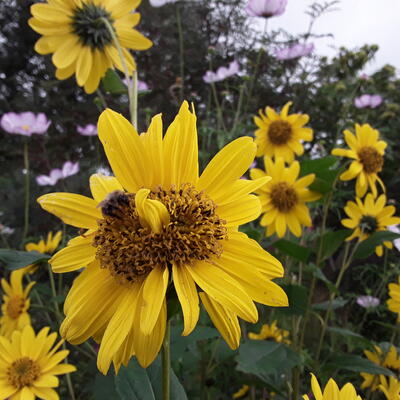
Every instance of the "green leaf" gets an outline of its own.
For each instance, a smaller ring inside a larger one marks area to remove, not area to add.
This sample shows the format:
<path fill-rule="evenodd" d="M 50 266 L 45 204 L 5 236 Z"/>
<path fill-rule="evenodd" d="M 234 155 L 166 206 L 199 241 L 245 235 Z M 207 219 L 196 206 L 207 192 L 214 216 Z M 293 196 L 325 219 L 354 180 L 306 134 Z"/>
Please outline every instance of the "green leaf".
<path fill-rule="evenodd" d="M 103 86 L 105 90 L 106 91 L 112 94 L 120 94 L 127 93 L 127 88 L 115 70 L 109 69 L 108 69 L 105 76 L 102 80 Z"/>
<path fill-rule="evenodd" d="M 373 374 L 380 374 L 390 376 L 396 376 L 388 369 L 380 366 L 365 358 L 359 356 L 351 355 L 337 355 L 328 360 L 328 366 L 332 366 L 336 369 L 342 369 L 355 372 L 363 372 Z"/>
<path fill-rule="evenodd" d="M 117 400 L 121 400 L 117 393 L 115 389 L 114 381 L 114 377 L 111 372 L 106 376 L 100 373 L 97 373 L 95 378 L 93 390 L 93 394 L 94 400 L 108 400 L 112 399 Z"/>
<path fill-rule="evenodd" d="M 310 160 L 305 160 L 300 163 L 300 176 L 303 176 L 312 173 L 318 174 L 323 170 L 327 170 L 331 168 L 337 162 L 337 158 L 333 156 L 326 156 L 326 157 Z"/>
<path fill-rule="evenodd" d="M 328 310 L 329 308 L 333 310 L 343 307 L 343 306 L 349 301 L 341 298 L 337 298 L 331 301 L 320 302 L 322 303 L 313 304 L 312 308 L 315 310 Z"/>
<path fill-rule="evenodd" d="M 136 359 L 132 359 L 127 367 L 122 367 L 115 379 L 116 390 L 122 400 L 163 400 L 162 373 L 162 369 L 160 357 L 159 357 L 146 369 L 142 368 L 137 362 Z M 185 391 L 171 367 L 170 372 L 170 391 L 171 399 L 182 400 L 188 400 Z"/>
<path fill-rule="evenodd" d="M 322 245 L 321 253 L 322 261 L 332 256 L 335 252 L 342 244 L 345 240 L 352 232 L 346 229 L 342 229 L 344 230 L 333 231 L 325 233 L 320 240 L 321 240 Z M 320 245 L 318 242 L 318 249 Z"/>
<path fill-rule="evenodd" d="M 328 327 L 327 330 L 333 333 L 336 333 L 343 336 L 348 336 L 357 338 L 361 339 L 365 339 L 363 336 L 348 329 L 341 328 L 335 327 Z"/>
<path fill-rule="evenodd" d="M 311 270 L 311 271 L 315 276 L 316 277 L 325 283 L 329 289 L 331 293 L 339 294 L 339 291 L 335 286 L 325 275 L 321 269 L 316 267 L 316 265 L 312 264 L 307 266 L 307 269 Z"/>
<path fill-rule="evenodd" d="M 354 254 L 354 259 L 362 259 L 367 257 L 374 253 L 376 247 L 380 245 L 386 241 L 392 241 L 396 239 L 400 238 L 400 234 L 388 231 L 380 231 L 374 233 L 369 237 L 358 245 L 358 247 Z"/>
<path fill-rule="evenodd" d="M 304 315 L 306 311 L 308 302 L 308 289 L 303 286 L 291 284 L 282 284 L 281 286 L 286 293 L 288 297 L 289 303 L 289 307 L 282 307 L 276 308 L 274 310 L 280 314 L 287 315 Z"/>
<path fill-rule="evenodd" d="M 34 251 L 29 252 L 13 250 L 9 249 L 0 249 L 0 259 L 5 265 L 8 270 L 15 270 L 20 269 L 32 264 L 35 264 L 49 260 L 51 258 L 49 255 L 41 253 Z"/>
<path fill-rule="evenodd" d="M 248 226 L 246 228 L 246 226 L 244 227 L 240 227 L 239 230 L 244 233 L 250 238 L 257 241 L 258 243 L 262 239 L 263 235 L 261 231 L 254 228 L 252 228 Z"/>
<path fill-rule="evenodd" d="M 276 248 L 285 254 L 286 254 L 302 262 L 307 262 L 312 252 L 311 250 L 303 246 L 301 246 L 288 240 L 284 239 L 280 239 L 273 244 Z"/>

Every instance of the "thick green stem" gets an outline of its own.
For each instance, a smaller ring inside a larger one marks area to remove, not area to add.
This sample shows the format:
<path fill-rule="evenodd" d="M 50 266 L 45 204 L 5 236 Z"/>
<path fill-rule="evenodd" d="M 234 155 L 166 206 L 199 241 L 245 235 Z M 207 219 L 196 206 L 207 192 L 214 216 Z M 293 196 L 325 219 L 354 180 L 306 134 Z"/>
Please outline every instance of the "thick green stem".
<path fill-rule="evenodd" d="M 163 400 L 170 400 L 170 370 L 171 366 L 170 347 L 170 321 L 167 321 L 167 324 L 163 343 L 162 350 L 162 370 L 163 392 Z"/>
<path fill-rule="evenodd" d="M 24 143 L 24 161 L 25 183 L 25 196 L 24 219 L 24 226 L 22 238 L 22 242 L 23 244 L 25 240 L 28 232 L 29 226 L 29 213 L 30 191 L 30 182 L 29 159 L 29 151 L 28 142 L 29 138 L 26 138 L 26 139 Z"/>
<path fill-rule="evenodd" d="M 108 30 L 113 39 L 114 43 L 117 48 L 118 52 L 124 72 L 127 86 L 128 88 L 129 106 L 132 125 L 137 129 L 137 73 L 135 70 L 133 74 L 133 79 L 130 79 L 129 72 L 125 57 L 124 58 L 123 50 L 115 33 L 114 29 L 110 23 L 106 18 L 101 18 Z"/>
<path fill-rule="evenodd" d="M 181 82 L 180 86 L 179 95 L 180 103 L 182 103 L 184 99 L 184 45 L 182 24 L 179 5 L 176 8 L 176 17 L 178 30 L 179 44 L 179 56 L 180 74 Z"/>

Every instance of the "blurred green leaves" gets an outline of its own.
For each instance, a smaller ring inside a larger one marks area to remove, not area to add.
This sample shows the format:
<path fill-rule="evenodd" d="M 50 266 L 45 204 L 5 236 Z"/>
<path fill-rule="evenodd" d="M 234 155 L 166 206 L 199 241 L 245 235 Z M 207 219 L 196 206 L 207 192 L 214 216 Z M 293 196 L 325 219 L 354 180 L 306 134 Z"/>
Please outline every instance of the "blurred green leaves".
<path fill-rule="evenodd" d="M 6 269 L 11 270 L 15 270 L 20 269 L 32 264 L 35 264 L 49 260 L 51 258 L 49 255 L 41 253 L 34 251 L 29 252 L 13 250 L 9 249 L 0 249 L 0 260 L 4 265 Z"/>

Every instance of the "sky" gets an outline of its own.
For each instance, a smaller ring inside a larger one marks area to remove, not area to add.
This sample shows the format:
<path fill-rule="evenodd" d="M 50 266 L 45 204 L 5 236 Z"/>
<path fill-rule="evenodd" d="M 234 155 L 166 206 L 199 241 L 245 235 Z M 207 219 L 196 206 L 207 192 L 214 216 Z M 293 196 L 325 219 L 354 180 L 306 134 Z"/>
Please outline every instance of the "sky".
<path fill-rule="evenodd" d="M 335 52 L 334 47 L 344 46 L 348 48 L 360 47 L 364 44 L 378 44 L 380 48 L 374 61 L 367 66 L 365 72 L 370 73 L 389 63 L 400 69 L 400 0 L 341 0 L 336 7 L 339 10 L 322 15 L 317 21 L 314 26 L 313 32 L 317 34 L 332 33 L 334 38 L 319 39 L 315 41 L 317 54 L 332 56 Z M 309 16 L 304 13 L 308 6 L 315 1 L 309 0 L 288 0 L 286 11 L 282 16 L 271 18 L 268 26 L 273 29 L 281 27 L 293 34 L 304 32 L 308 29 Z"/>

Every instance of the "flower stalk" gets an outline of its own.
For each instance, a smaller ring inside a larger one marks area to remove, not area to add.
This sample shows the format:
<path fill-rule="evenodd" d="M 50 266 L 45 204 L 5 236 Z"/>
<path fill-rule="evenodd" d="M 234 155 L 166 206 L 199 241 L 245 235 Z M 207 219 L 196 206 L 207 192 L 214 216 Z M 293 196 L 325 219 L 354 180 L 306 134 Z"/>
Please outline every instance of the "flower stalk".
<path fill-rule="evenodd" d="M 28 141 L 28 137 L 24 142 L 24 160 L 25 182 L 25 196 L 24 219 L 24 226 L 22 238 L 22 242 L 24 242 L 26 238 L 28 232 L 29 226 L 29 212 L 30 190 L 30 185 L 29 162 L 29 150 Z"/>
<path fill-rule="evenodd" d="M 171 366 L 170 345 L 170 321 L 168 320 L 166 325 L 166 329 L 162 349 L 162 368 L 163 396 L 163 400 L 170 400 L 170 370 Z"/>

